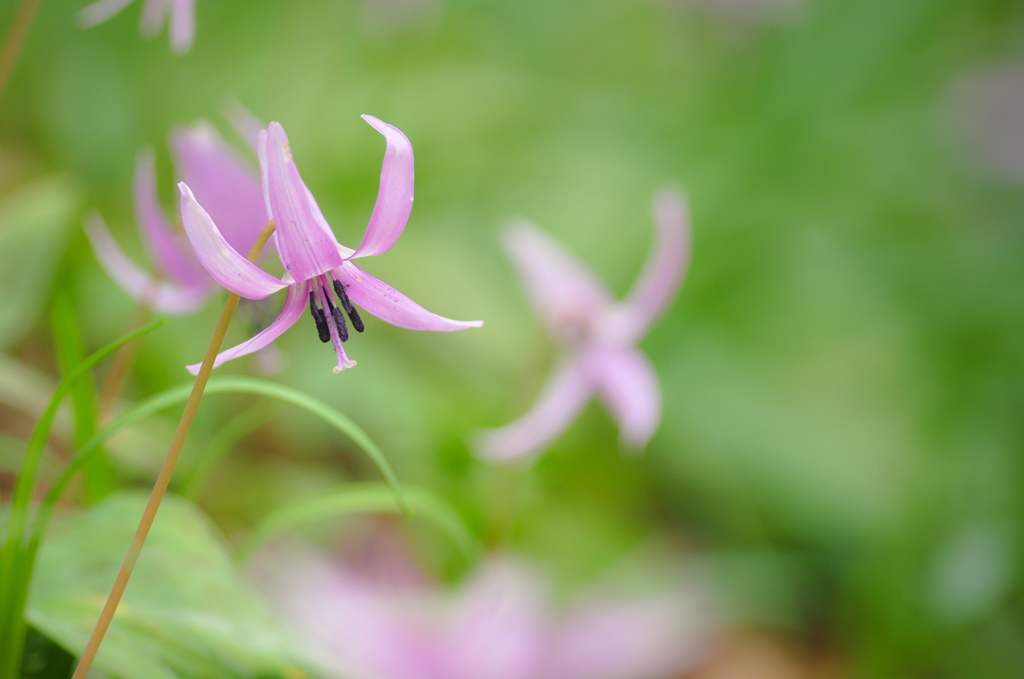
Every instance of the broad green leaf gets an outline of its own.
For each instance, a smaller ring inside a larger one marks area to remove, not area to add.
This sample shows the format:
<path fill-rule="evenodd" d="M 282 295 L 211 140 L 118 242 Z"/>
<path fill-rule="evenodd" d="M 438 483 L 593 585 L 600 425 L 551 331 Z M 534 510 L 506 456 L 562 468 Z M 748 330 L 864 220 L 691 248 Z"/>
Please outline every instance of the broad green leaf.
<path fill-rule="evenodd" d="M 78 200 L 75 190 L 65 178 L 51 177 L 33 181 L 4 196 L 0 203 L 0 288 L 5 292 L 0 298 L 0 346 L 6 347 L 14 344 L 31 328 L 37 315 L 44 307 L 44 302 L 67 240 L 67 234 Z"/>
<path fill-rule="evenodd" d="M 125 679 L 215 679 L 270 677 L 297 679 L 313 676 L 296 640 L 285 632 L 241 579 L 221 538 L 200 510 L 179 497 L 165 498 L 129 585 L 97 657 L 94 667 L 107 674 Z M 42 547 L 26 614 L 30 624 L 75 654 L 83 651 L 136 527 L 147 498 L 141 493 L 119 491 L 95 507 L 65 522 Z"/>

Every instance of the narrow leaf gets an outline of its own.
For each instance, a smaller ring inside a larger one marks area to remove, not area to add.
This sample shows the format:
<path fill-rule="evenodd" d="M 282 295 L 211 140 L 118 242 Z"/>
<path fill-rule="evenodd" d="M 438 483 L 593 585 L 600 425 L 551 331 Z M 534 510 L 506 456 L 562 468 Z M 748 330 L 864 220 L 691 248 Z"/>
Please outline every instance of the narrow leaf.
<path fill-rule="evenodd" d="M 274 510 L 253 530 L 237 552 L 236 558 L 243 562 L 249 559 L 258 548 L 272 536 L 284 530 L 325 519 L 354 514 L 397 513 L 398 509 L 388 488 L 379 482 L 351 485 L 319 497 L 299 500 Z M 406 486 L 405 491 L 406 498 L 416 514 L 430 520 L 452 539 L 468 560 L 473 560 L 480 548 L 476 539 L 469 531 L 461 519 L 444 501 L 425 489 Z"/>

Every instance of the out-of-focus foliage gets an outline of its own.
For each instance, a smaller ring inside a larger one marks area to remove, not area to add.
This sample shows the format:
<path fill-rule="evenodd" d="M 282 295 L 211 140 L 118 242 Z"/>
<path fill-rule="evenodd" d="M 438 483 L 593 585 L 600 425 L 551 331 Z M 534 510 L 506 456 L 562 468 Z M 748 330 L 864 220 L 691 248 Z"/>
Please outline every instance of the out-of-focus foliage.
<path fill-rule="evenodd" d="M 196 46 L 182 58 L 137 35 L 137 7 L 87 32 L 74 26 L 75 4 L 45 1 L 0 111 L 0 150 L 24 161 L 35 182 L 1 187 L 5 203 L 35 185 L 54 193 L 29 211 L 53 225 L 53 238 L 12 229 L 4 209 L 0 239 L 30 237 L 60 257 L 60 233 L 81 201 L 102 211 L 120 243 L 139 254 L 131 210 L 130 177 L 139 146 L 155 147 L 162 177 L 172 176 L 165 140 L 170 126 L 202 117 L 217 122 L 228 97 L 287 127 L 296 161 L 342 244 L 356 247 L 373 206 L 383 149 L 381 138 L 357 118 L 367 112 L 404 130 L 416 151 L 417 198 L 408 228 L 394 249 L 366 267 L 431 310 L 453 318 L 484 318 L 485 328 L 451 335 L 410 333 L 367 318 L 367 331 L 349 342 L 359 366 L 338 376 L 309 319 L 278 341 L 286 365 L 275 379 L 310 392 L 357 421 L 384 450 L 402 481 L 426 487 L 453 503 L 492 551 L 515 550 L 549 566 L 566 592 L 652 542 L 715 585 L 728 624 L 778 632 L 854 676 L 1015 678 L 1024 664 L 1024 502 L 1024 185 L 988 166 L 976 135 L 1024 134 L 1024 120 L 979 128 L 963 98 L 973 77 L 1024 61 L 1024 4 L 1010 0 L 818 0 L 766 3 L 713 0 L 425 1 L 407 15 L 382 2 L 198 0 Z M 692 206 L 695 240 L 692 270 L 673 309 L 640 344 L 659 371 L 665 419 L 643 458 L 622 457 L 611 420 L 592 406 L 531 471 L 486 466 L 471 458 L 465 441 L 473 431 L 510 422 L 533 402 L 554 356 L 496 242 L 497 227 L 510 215 L 525 215 L 567 246 L 621 296 L 639 268 L 649 241 L 649 197 L 665 181 L 685 186 Z M 197 500 L 229 537 L 245 531 L 276 506 L 376 473 L 345 440 L 305 415 L 278 410 L 224 459 Z M 100 271 L 82 236 L 73 234 L 57 275 L 71 293 L 87 348 L 103 345 L 130 324 L 134 306 Z M 145 341 L 124 397 L 134 400 L 189 379 L 182 366 L 200 359 L 219 310 L 213 304 L 197 317 L 177 319 Z M 42 307 L 55 260 L 13 255 L 26 278 L 5 267 L 0 308 L 26 310 L 2 341 L 14 360 L 55 372 Z M 243 396 L 205 399 L 184 455 L 196 459 L 226 420 L 254 403 Z M 147 485 L 164 451 L 149 435 L 124 455 L 110 445 L 121 483 Z M 432 569 L 454 580 L 465 568 L 456 550 L 435 534 L 407 526 L 409 541 Z M 353 531 L 343 522 L 315 537 L 343 544 Z M 245 358 L 217 370 L 226 374 L 252 373 L 256 362 Z M 227 341 L 251 335 L 240 313 Z M 169 179 L 160 188 L 169 209 L 177 199 Z M 14 2 L 0 7 L 0 25 L 8 26 Z M 3 409 L 15 432 L 21 416 Z"/>
<path fill-rule="evenodd" d="M 40 316 L 67 243 L 67 237 L 79 199 L 67 177 L 42 177 L 3 193 L 0 202 L 0 287 L 5 292 L 0 301 L 0 346 L 9 347 L 25 336 Z"/>

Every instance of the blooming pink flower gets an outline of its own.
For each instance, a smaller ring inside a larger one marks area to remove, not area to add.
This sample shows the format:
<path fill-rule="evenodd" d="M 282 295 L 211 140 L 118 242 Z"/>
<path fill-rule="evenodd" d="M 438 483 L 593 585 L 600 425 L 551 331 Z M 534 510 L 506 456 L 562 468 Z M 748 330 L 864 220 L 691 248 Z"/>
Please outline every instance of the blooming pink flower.
<path fill-rule="evenodd" d="M 138 155 L 134 180 L 134 208 L 143 241 L 158 270 L 158 278 L 133 263 L 117 245 L 101 217 L 95 213 L 86 219 L 85 229 L 98 259 L 111 277 L 133 298 L 147 304 L 160 313 L 185 314 L 197 311 L 218 288 L 215 283 L 199 264 L 183 233 L 172 227 L 158 202 L 153 152 L 147 149 Z M 171 147 L 178 175 L 195 188 L 195 192 L 221 224 L 226 238 L 236 247 L 247 251 L 268 219 L 256 170 L 223 141 L 211 125 L 200 123 L 192 127 L 176 129 L 171 133 Z"/>
<path fill-rule="evenodd" d="M 645 269 L 624 302 L 616 302 L 598 279 L 564 249 L 532 225 L 521 221 L 504 233 L 504 244 L 517 270 L 531 302 L 555 341 L 569 346 L 569 353 L 557 368 L 535 406 L 520 419 L 500 429 L 481 432 L 474 443 L 479 456 L 495 460 L 511 460 L 537 454 L 571 423 L 593 395 L 600 397 L 619 425 L 623 442 L 634 448 L 644 447 L 660 423 L 661 401 L 657 377 L 648 359 L 634 346 L 674 299 L 689 261 L 690 241 L 687 210 L 680 196 L 664 191 L 655 196 L 653 214 L 657 233 Z"/>
<path fill-rule="evenodd" d="M 658 679 L 676 676 L 700 660 L 708 632 L 694 600 L 679 590 L 644 598 L 628 598 L 593 595 L 564 611 L 552 606 L 542 577 L 519 563 L 499 560 L 487 562 L 464 585 L 452 591 L 429 587 L 393 587 L 373 580 L 320 555 L 291 549 L 288 561 L 261 558 L 252 569 L 253 578 L 308 645 L 330 676 L 376 679 Z"/>
<path fill-rule="evenodd" d="M 286 274 L 280 280 L 247 261 L 222 234 L 218 224 L 185 182 L 180 183 L 182 222 L 200 262 L 219 284 L 246 299 L 263 299 L 282 289 L 288 289 L 283 310 L 267 329 L 248 340 L 219 354 L 214 366 L 258 350 L 277 338 L 303 315 L 307 304 L 322 342 L 332 342 L 337 356 L 336 373 L 355 365 L 344 352 L 343 344 L 348 338 L 347 318 L 357 332 L 365 328 L 356 306 L 393 325 L 411 330 L 432 331 L 454 331 L 483 325 L 481 321 L 455 321 L 430 313 L 397 291 L 358 268 L 352 260 L 360 257 L 379 255 L 390 249 L 402 234 L 412 208 L 414 176 L 412 145 L 400 130 L 373 117 L 363 116 L 387 141 L 377 201 L 361 244 L 355 251 L 339 244 L 294 164 L 287 136 L 281 124 L 273 123 L 259 135 L 258 146 L 265 206 L 276 223 L 275 243 Z M 188 367 L 195 374 L 198 364 Z"/>
<path fill-rule="evenodd" d="M 149 36 L 155 35 L 160 31 L 165 19 L 169 19 L 169 36 L 172 50 L 179 54 L 187 52 L 193 44 L 195 33 L 195 0 L 144 0 L 140 24 L 142 33 Z M 88 28 L 104 22 L 116 15 L 135 0 L 98 0 L 83 8 L 79 13 L 79 22 L 83 27 Z"/>

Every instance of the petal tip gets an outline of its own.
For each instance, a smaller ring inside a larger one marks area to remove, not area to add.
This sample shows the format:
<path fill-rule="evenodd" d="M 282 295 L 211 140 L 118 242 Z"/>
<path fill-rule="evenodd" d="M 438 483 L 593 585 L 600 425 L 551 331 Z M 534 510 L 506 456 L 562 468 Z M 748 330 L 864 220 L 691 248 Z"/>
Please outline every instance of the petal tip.
<path fill-rule="evenodd" d="M 395 147 L 396 152 L 411 151 L 412 147 L 411 143 L 408 138 L 400 129 L 373 116 L 368 114 L 362 114 L 361 118 L 386 138 L 389 148 Z"/>

